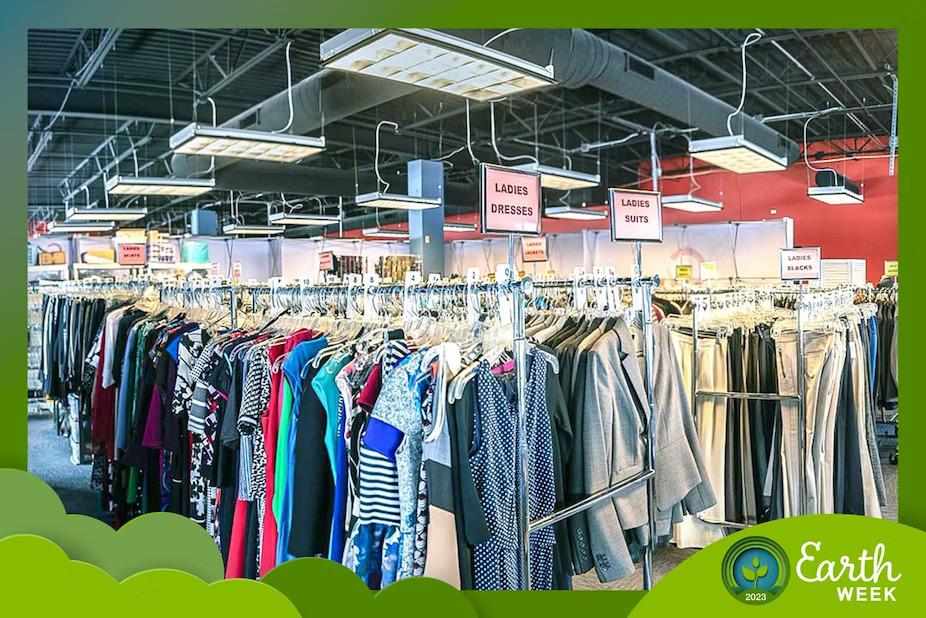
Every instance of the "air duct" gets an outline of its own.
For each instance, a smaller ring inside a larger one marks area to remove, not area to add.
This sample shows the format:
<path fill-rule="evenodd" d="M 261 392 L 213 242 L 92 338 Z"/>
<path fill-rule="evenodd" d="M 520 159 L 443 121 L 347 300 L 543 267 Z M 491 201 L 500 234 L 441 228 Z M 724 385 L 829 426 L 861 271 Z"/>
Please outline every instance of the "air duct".
<path fill-rule="evenodd" d="M 672 74 L 585 30 L 579 29 L 554 29 L 550 30 L 524 30 L 511 32 L 492 43 L 493 48 L 541 65 L 553 62 L 555 81 L 568 88 L 594 87 L 665 115 L 687 126 L 696 127 L 713 136 L 729 135 L 725 120 L 736 108 Z M 790 164 L 799 156 L 798 144 L 746 114 L 740 114 L 733 118 L 733 131 L 772 152 L 786 156 Z"/>

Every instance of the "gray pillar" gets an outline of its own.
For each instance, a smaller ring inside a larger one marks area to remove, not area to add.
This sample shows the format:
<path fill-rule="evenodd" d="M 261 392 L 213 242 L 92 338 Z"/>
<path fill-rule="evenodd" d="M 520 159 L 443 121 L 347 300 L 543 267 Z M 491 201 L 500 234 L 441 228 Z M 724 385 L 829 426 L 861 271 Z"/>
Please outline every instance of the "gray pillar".
<path fill-rule="evenodd" d="M 418 197 L 441 198 L 441 206 L 421 211 L 409 211 L 409 231 L 411 252 L 420 257 L 422 265 L 422 276 L 425 280 L 429 274 L 435 273 L 444 274 L 444 235 L 443 231 L 444 215 L 444 197 L 443 166 L 441 162 L 425 160 L 414 160 L 407 163 L 409 195 Z"/>

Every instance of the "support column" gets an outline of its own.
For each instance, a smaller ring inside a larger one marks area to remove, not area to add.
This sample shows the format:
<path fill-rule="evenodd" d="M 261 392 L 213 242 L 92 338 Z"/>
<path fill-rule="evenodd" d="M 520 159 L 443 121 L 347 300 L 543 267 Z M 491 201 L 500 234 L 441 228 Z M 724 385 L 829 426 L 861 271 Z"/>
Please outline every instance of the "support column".
<path fill-rule="evenodd" d="M 440 161 L 414 160 L 407 164 L 409 195 L 419 197 L 440 198 L 441 202 L 440 206 L 422 211 L 409 211 L 409 221 L 410 251 L 421 259 L 422 277 L 426 280 L 428 275 L 434 273 L 444 275 L 444 192 L 443 165 Z"/>

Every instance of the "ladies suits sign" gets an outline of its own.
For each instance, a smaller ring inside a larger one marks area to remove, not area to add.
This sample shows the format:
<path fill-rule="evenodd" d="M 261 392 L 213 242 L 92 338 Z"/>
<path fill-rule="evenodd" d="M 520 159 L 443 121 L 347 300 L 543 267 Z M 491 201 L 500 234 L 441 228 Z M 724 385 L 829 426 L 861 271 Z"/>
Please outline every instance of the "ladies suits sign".
<path fill-rule="evenodd" d="M 609 196 L 611 232 L 613 241 L 628 241 L 663 242 L 663 232 L 661 214 L 661 198 L 658 192 L 621 189 L 609 189 Z"/>
<path fill-rule="evenodd" d="M 510 234 L 536 236 L 541 233 L 541 190 L 539 173 L 533 172 L 517 171 L 504 167 L 482 164 L 480 169 L 481 173 L 481 221 L 482 233 Z"/>

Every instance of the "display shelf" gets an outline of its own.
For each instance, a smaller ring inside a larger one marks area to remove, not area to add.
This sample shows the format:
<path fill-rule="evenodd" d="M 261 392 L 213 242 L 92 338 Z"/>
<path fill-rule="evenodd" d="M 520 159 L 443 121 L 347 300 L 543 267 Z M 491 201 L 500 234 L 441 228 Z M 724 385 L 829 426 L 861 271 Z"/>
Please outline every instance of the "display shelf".
<path fill-rule="evenodd" d="M 65 272 L 69 269 L 67 264 L 61 264 L 59 265 L 33 265 L 28 267 L 28 273 L 31 274 L 45 273 L 56 272 Z"/>

